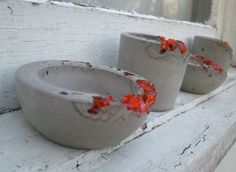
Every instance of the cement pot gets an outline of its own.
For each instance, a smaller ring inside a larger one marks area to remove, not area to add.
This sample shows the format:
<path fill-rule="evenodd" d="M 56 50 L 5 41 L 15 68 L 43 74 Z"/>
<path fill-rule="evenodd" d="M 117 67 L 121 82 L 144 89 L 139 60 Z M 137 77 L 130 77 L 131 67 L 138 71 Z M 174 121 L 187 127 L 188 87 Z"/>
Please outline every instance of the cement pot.
<path fill-rule="evenodd" d="M 17 96 L 26 116 L 36 129 L 37 129 L 45 136 L 51 140 L 63 145 L 76 148 L 89 149 L 103 148 L 117 144 L 123 139 L 127 137 L 133 132 L 138 129 L 145 120 L 149 112 L 138 113 L 134 111 L 130 110 L 117 100 L 122 99 L 122 95 L 131 94 L 142 94 L 143 91 L 137 85 L 137 81 L 147 81 L 140 77 L 125 71 L 103 66 L 93 66 L 90 64 L 64 60 L 66 61 L 48 61 L 36 62 L 22 66 L 16 73 L 16 88 Z M 95 102 L 95 98 L 101 101 L 97 104 L 106 103 L 107 106 L 99 109 Z M 118 101 L 112 101 L 109 96 L 105 97 L 109 93 Z"/>
<path fill-rule="evenodd" d="M 194 58 L 195 57 L 191 56 L 190 61 L 187 67 L 187 68 L 182 85 L 181 90 L 183 91 L 192 93 L 197 94 L 205 94 L 210 92 L 217 88 L 225 81 L 227 74 L 227 73 L 225 70 L 221 73 L 218 72 L 214 69 L 210 67 L 203 66 L 201 63 L 201 62 L 194 60 Z"/>
<path fill-rule="evenodd" d="M 227 77 L 227 71 L 231 63 L 232 59 L 232 49 L 227 43 L 217 39 L 200 36 L 196 36 L 193 43 L 192 50 L 192 57 L 188 65 L 187 69 L 181 88 L 182 91 L 198 94 L 205 94 L 210 92 L 217 88 L 224 82 Z M 193 60 L 193 56 L 196 56 L 194 55 L 199 55 L 211 60 L 222 67 L 224 71 L 220 73 L 211 68 L 206 67 L 203 67 L 201 63 L 196 61 L 197 60 Z"/>
<path fill-rule="evenodd" d="M 165 111 L 173 108 L 174 107 L 177 95 L 179 92 L 186 68 L 188 60 L 188 52 L 183 54 L 178 50 L 174 52 L 170 51 L 165 52 L 164 54 L 160 54 L 161 50 L 161 42 L 160 37 L 156 36 L 136 33 L 121 33 L 120 45 L 118 67 L 127 70 L 131 71 L 140 75 L 150 80 L 158 89 L 158 98 L 156 103 L 153 108 L 153 111 Z"/>
<path fill-rule="evenodd" d="M 201 36 L 195 36 L 193 43 L 192 49 L 191 53 L 193 54 L 200 55 L 214 61 L 214 63 L 218 64 L 226 71 L 227 71 L 232 61 L 233 54 L 232 49 L 228 44 L 228 43 L 218 39 Z"/>

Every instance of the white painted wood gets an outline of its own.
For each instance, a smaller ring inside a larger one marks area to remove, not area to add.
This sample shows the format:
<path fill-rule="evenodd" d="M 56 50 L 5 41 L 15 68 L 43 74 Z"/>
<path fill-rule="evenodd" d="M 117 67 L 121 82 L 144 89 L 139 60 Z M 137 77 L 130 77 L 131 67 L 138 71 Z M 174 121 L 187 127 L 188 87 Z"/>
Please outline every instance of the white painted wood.
<path fill-rule="evenodd" d="M 224 31 L 225 27 L 224 27 L 226 20 L 225 22 L 226 10 L 226 4 L 228 0 L 213 0 L 216 2 L 213 4 L 218 4 L 214 6 L 217 6 L 213 13 L 211 14 L 215 16 L 214 23 L 216 24 L 217 32 L 217 37 L 218 39 L 222 39 L 223 34 L 225 30 Z"/>
<path fill-rule="evenodd" d="M 223 20 L 223 27 L 222 38 L 230 43 L 231 47 L 232 47 L 234 52 L 233 53 L 233 61 L 232 63 L 235 67 L 236 65 L 236 31 L 235 33 L 236 27 L 235 17 L 236 13 L 235 9 L 236 7 L 236 1 L 234 0 L 227 0 L 225 4 L 225 8 Z"/>
<path fill-rule="evenodd" d="M 6 110 L 17 108 L 19 107 L 14 90 L 14 74 L 17 68 L 22 65 L 33 61 L 49 59 L 70 59 L 84 61 L 89 61 L 95 63 L 113 66 L 117 63 L 119 40 L 120 33 L 129 31 L 134 32 L 144 32 L 185 40 L 189 45 L 194 35 L 203 35 L 211 37 L 215 37 L 217 30 L 209 26 L 184 22 L 167 20 L 151 16 L 128 13 L 99 8 L 76 6 L 72 4 L 56 2 L 49 3 L 39 0 L 31 0 L 35 2 L 25 2 L 21 0 L 5 0 L 0 2 L 0 41 L 1 39 L 0 49 L 0 113 Z M 46 3 L 35 3 L 36 1 Z"/>
<path fill-rule="evenodd" d="M 46 139 L 35 130 L 23 116 L 22 111 L 12 112 L 14 113 L 5 114 L 0 116 L 0 152 L 0 172 L 10 172 L 17 171 L 21 172 L 34 171 L 42 171 L 46 169 L 52 164 L 56 163 L 60 164 L 77 157 L 85 151 L 66 148 L 50 141 Z"/>
<path fill-rule="evenodd" d="M 120 144 L 115 147 L 94 151 L 83 151 L 62 147 L 47 140 L 37 133 L 25 120 L 22 115 L 22 111 L 11 113 L 0 116 L 0 165 L 4 172 L 13 171 L 56 171 L 58 172 L 89 171 L 175 171 L 188 172 L 193 166 L 200 171 L 212 171 L 220 160 L 230 147 L 236 137 L 236 111 L 234 103 L 236 98 L 236 69 L 231 68 L 228 81 L 221 87 L 217 90 L 207 95 L 202 96 L 189 94 L 180 92 L 176 109 L 163 113 L 152 113 L 144 126 Z M 209 158 L 206 162 L 205 157 Z M 207 163 L 210 162 L 209 167 Z M 217 158 L 211 159 L 213 157 Z"/>
<path fill-rule="evenodd" d="M 236 167 L 236 144 L 234 144 L 227 154 L 221 162 L 215 171 L 216 172 L 231 172 L 235 171 Z"/>

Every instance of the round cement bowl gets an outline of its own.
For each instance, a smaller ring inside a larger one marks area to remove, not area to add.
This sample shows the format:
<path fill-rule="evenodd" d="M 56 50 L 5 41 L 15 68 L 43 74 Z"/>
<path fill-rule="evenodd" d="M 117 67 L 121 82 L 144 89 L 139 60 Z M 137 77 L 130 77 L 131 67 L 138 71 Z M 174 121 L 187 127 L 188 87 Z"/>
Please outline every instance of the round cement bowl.
<path fill-rule="evenodd" d="M 152 111 L 165 111 L 173 108 L 175 104 L 176 98 L 179 92 L 189 58 L 188 53 L 182 54 L 178 51 L 174 52 L 167 52 L 164 54 L 160 54 L 161 44 L 157 36 L 135 33 L 122 33 L 120 41 L 120 49 L 119 54 L 118 67 L 127 70 L 131 71 L 140 75 L 150 80 L 158 89 L 158 98 L 156 103 L 153 107 Z"/>
<path fill-rule="evenodd" d="M 227 75 L 227 72 L 219 73 L 214 70 L 215 69 L 207 68 L 208 69 L 203 68 L 200 64 L 190 63 L 189 63 L 185 74 L 181 89 L 183 91 L 192 93 L 197 94 L 206 94 L 214 90 L 220 86 L 225 80 Z"/>
<path fill-rule="evenodd" d="M 225 44 L 223 41 L 218 39 L 201 36 L 195 36 L 194 39 L 192 49 L 192 54 L 200 55 L 214 61 L 214 63 L 218 64 L 227 72 L 228 69 L 232 61 L 233 54 L 232 49 L 229 45 Z"/>
<path fill-rule="evenodd" d="M 97 114 L 89 113 L 88 110 L 92 105 L 94 96 L 106 96 L 109 92 L 116 100 L 120 100 L 123 95 L 131 93 L 135 94 L 140 92 L 136 84 L 136 79 L 144 79 L 134 75 L 125 75 L 124 71 L 102 66 L 93 66 L 90 64 L 64 60 L 66 61 L 48 61 L 36 62 L 22 66 L 16 73 L 16 89 L 18 98 L 21 105 L 26 116 L 36 129 L 37 129 L 45 136 L 51 140 L 63 145 L 76 148 L 91 149 L 103 148 L 117 144 L 123 139 L 127 137 L 141 126 L 148 114 L 146 113 L 139 117 L 137 113 L 130 111 L 119 102 L 113 102 L 105 109 Z"/>

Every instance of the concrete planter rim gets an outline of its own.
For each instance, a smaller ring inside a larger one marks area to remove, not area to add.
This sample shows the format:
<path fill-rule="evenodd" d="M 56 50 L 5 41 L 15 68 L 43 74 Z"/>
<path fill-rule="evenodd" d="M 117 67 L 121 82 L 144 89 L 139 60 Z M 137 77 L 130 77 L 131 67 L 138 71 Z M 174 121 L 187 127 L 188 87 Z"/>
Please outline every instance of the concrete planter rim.
<path fill-rule="evenodd" d="M 16 74 L 16 91 L 18 99 L 22 107 L 23 112 L 32 125 L 43 135 L 56 143 L 69 147 L 83 149 L 99 149 L 111 146 L 116 145 L 126 138 L 140 127 L 146 119 L 150 111 L 137 112 L 128 108 L 123 102 L 123 96 L 130 94 L 138 95 L 146 92 L 141 88 L 140 84 L 137 80 L 147 81 L 147 80 L 130 72 L 122 70 L 99 65 L 94 66 L 89 63 L 85 63 L 67 60 L 49 60 L 30 63 L 19 68 Z M 108 105 L 100 107 L 95 101 L 95 96 L 99 99 L 103 99 L 108 102 Z M 110 95 L 117 101 L 113 103 L 111 99 L 107 100 Z"/>
<path fill-rule="evenodd" d="M 202 64 L 197 64 L 190 62 L 188 62 L 188 65 L 191 67 L 197 68 L 201 70 L 204 70 L 202 66 L 200 65 Z M 215 72 L 215 70 L 211 68 L 208 68 L 207 70 Z"/>
<path fill-rule="evenodd" d="M 147 43 L 155 45 L 160 47 L 161 45 L 161 41 L 157 38 L 161 35 L 157 35 L 139 32 L 123 32 L 122 34 L 121 32 L 121 37 L 126 37 L 130 39 L 137 40 L 135 41 L 140 41 L 144 43 Z M 172 56 L 181 55 L 181 56 L 183 55 L 179 52 L 181 51 L 167 51 L 167 52 L 163 54 L 159 54 L 160 57 L 171 55 Z M 189 48 L 186 53 L 185 57 L 188 57 L 190 53 Z"/>
<path fill-rule="evenodd" d="M 98 70 L 112 73 L 119 76 L 127 79 L 131 81 L 132 85 L 137 87 L 137 85 L 136 81 L 140 79 L 145 80 L 147 80 L 138 75 L 131 72 L 130 73 L 133 75 L 129 75 L 125 76 L 124 72 L 129 72 L 127 71 L 121 69 L 113 68 L 101 65 L 92 65 L 92 67 L 89 67 L 88 64 L 91 65 L 90 63 L 85 62 L 81 62 L 69 60 L 46 60 L 48 61 L 43 61 L 33 62 L 22 66 L 17 70 L 16 75 L 16 81 L 20 83 L 26 87 L 28 89 L 32 89 L 33 87 L 33 91 L 40 92 L 40 94 L 53 96 L 54 97 L 58 99 L 62 99 L 76 103 L 87 103 L 92 104 L 93 102 L 93 96 L 101 96 L 101 95 L 89 93 L 81 92 L 83 91 L 71 90 L 66 88 L 62 88 L 58 86 L 48 83 L 42 80 L 39 75 L 39 72 L 45 69 L 52 67 L 61 67 L 70 66 L 89 69 L 90 70 Z M 116 101 L 118 102 L 111 102 L 110 106 L 122 106 L 122 102 Z M 81 94 L 80 96 L 76 96 L 76 94 L 72 94 L 72 92 L 75 93 Z M 29 79 L 25 78 L 30 78 L 30 81 Z M 67 94 L 62 94 L 65 93 Z"/>
<path fill-rule="evenodd" d="M 144 42 L 147 42 L 159 45 L 161 45 L 161 44 L 160 40 L 159 42 L 157 38 L 158 36 L 156 35 L 143 33 L 133 32 L 125 32 L 120 34 L 123 36 L 124 36 L 137 40 Z M 148 37 L 150 38 L 154 38 L 152 39 L 148 39 Z"/>
<path fill-rule="evenodd" d="M 193 38 L 196 39 L 201 39 L 210 41 L 222 44 L 223 46 L 224 42 L 224 41 L 220 39 L 210 37 L 199 35 L 197 35 Z M 233 50 L 231 46 L 229 45 L 228 44 L 227 49 L 232 55 Z"/>

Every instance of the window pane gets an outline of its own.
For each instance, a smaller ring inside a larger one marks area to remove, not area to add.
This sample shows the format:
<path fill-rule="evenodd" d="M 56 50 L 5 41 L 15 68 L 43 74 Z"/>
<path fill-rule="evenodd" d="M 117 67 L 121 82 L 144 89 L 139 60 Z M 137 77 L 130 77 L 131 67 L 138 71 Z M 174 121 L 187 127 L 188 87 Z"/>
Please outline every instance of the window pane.
<path fill-rule="evenodd" d="M 195 22 L 199 22 L 203 23 L 210 19 L 211 10 L 212 4 L 212 0 L 60 0 L 63 1 L 78 3 L 81 3 L 89 5 L 115 9 L 126 11 L 152 15 L 160 17 L 164 17 L 170 19 L 190 21 Z"/>

